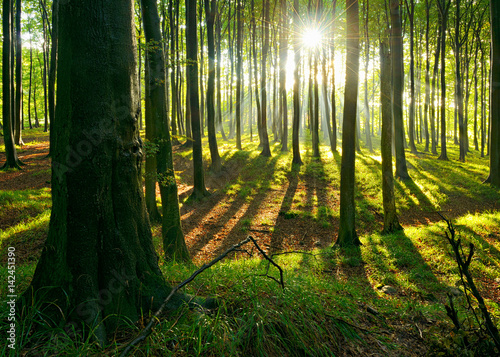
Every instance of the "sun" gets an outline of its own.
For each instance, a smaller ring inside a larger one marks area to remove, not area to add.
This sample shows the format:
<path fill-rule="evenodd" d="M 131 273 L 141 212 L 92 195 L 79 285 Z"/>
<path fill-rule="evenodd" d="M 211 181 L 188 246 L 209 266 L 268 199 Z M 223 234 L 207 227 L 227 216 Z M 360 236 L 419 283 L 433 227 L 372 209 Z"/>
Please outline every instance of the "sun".
<path fill-rule="evenodd" d="M 320 31 L 316 28 L 307 28 L 303 33 L 303 43 L 305 47 L 310 48 L 316 48 L 320 46 L 322 41 L 322 35 Z"/>

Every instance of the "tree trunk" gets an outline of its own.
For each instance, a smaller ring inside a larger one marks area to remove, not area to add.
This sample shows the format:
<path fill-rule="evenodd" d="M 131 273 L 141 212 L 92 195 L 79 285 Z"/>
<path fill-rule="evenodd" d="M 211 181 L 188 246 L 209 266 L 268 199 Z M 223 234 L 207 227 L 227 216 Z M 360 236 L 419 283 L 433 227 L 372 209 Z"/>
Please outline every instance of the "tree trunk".
<path fill-rule="evenodd" d="M 211 0 L 211 6 L 209 0 L 204 0 L 205 12 L 207 27 L 208 56 L 209 60 L 206 101 L 208 132 L 208 138 L 211 157 L 211 170 L 216 173 L 220 172 L 221 168 L 221 159 L 218 150 L 216 135 L 215 120 L 215 54 L 214 31 L 214 23 L 217 10 L 217 0 Z"/>
<path fill-rule="evenodd" d="M 490 15 L 491 37 L 491 72 L 490 95 L 490 171 L 488 179 L 486 181 L 497 187 L 500 187 L 500 4 L 494 0 L 490 0 Z"/>
<path fill-rule="evenodd" d="M 16 29 L 15 34 L 16 40 L 15 49 L 16 53 L 15 74 L 15 111 L 14 140 L 16 145 L 23 145 L 22 134 L 22 50 L 21 27 L 21 12 L 22 0 L 16 0 L 16 10 L 15 25 Z"/>
<path fill-rule="evenodd" d="M 402 101 L 403 93 L 403 51 L 402 34 L 400 12 L 399 4 L 398 0 L 391 0 L 390 4 L 391 16 L 391 52 L 392 68 L 393 90 L 393 115 L 395 134 L 396 171 L 395 176 L 403 180 L 410 179 L 407 168 L 404 147 L 405 142 L 404 135 L 403 112 Z"/>
<path fill-rule="evenodd" d="M 59 0 L 53 0 L 52 9 L 52 45 L 50 51 L 50 58 L 48 78 L 48 101 L 49 121 L 51 125 L 55 122 L 55 89 L 57 69 L 58 40 L 58 22 L 59 4 Z M 51 143 L 55 140 L 53 133 L 51 131 Z M 51 152 L 48 153 L 51 155 Z"/>
<path fill-rule="evenodd" d="M 2 17 L 3 29 L 3 41 L 2 74 L 3 112 L 3 132 L 6 155 L 6 161 L 2 168 L 3 169 L 14 168 L 20 168 L 20 162 L 17 155 L 17 151 L 14 142 L 12 117 L 13 113 L 12 98 L 13 91 L 12 82 L 12 63 L 13 59 L 12 54 L 12 29 L 11 25 L 12 21 L 12 0 L 3 0 L 3 7 Z"/>
<path fill-rule="evenodd" d="M 459 161 L 465 162 L 466 150 L 466 131 L 464 119 L 463 96 L 462 82 L 461 57 L 460 25 L 461 16 L 460 13 L 460 0 L 456 0 L 455 25 L 455 39 L 454 43 L 455 47 L 455 81 L 457 109 L 459 129 Z"/>
<path fill-rule="evenodd" d="M 294 46 L 294 60 L 295 64 L 294 73 L 293 96 L 293 112 L 292 135 L 292 147 L 293 155 L 292 164 L 298 165 L 302 165 L 302 162 L 300 152 L 299 133 L 300 129 L 300 77 L 299 73 L 300 67 L 300 50 L 301 46 L 300 41 L 300 31 L 299 4 L 299 0 L 294 0 L 293 11 L 293 20 L 294 32 L 293 36 Z"/>
<path fill-rule="evenodd" d="M 388 46 L 385 42 L 381 41 L 380 46 L 380 67 L 381 86 L 380 90 L 381 96 L 382 121 L 381 144 L 382 166 L 382 186 L 383 196 L 384 224 L 383 233 L 391 233 L 402 229 L 397 216 L 394 194 L 394 180 L 392 168 L 392 130 L 391 89 L 391 85 L 390 81 L 391 75 L 391 58 L 389 53 Z"/>
<path fill-rule="evenodd" d="M 153 142 L 158 149 L 156 156 L 157 174 L 162 202 L 162 230 L 163 246 L 166 259 L 181 261 L 189 260 L 189 256 L 181 226 L 177 187 L 173 168 L 172 149 L 167 123 L 166 102 L 166 68 L 163 47 L 157 45 L 151 47 L 148 53 L 148 64 L 149 74 L 146 85 L 149 89 L 146 99 L 148 103 L 146 107 L 151 113 L 145 115 L 152 117 L 154 137 Z M 152 44 L 161 43 L 162 37 L 160 27 L 160 20 L 155 0 L 142 0 L 142 9 L 145 35 L 147 43 Z"/>
<path fill-rule="evenodd" d="M 368 29 L 369 21 L 369 1 L 365 0 L 363 4 L 364 14 L 365 20 L 364 24 L 365 36 L 365 65 L 364 84 L 364 88 L 365 126 L 365 132 L 366 144 L 369 151 L 373 153 L 373 149 L 370 130 L 370 116 L 368 96 L 368 68 L 370 57 L 369 27 Z"/>
<path fill-rule="evenodd" d="M 441 32 L 440 30 L 441 38 L 441 77 L 440 81 L 441 87 L 441 112 L 440 116 L 441 124 L 441 153 L 439 157 L 440 160 L 448 160 L 447 154 L 446 139 L 446 88 L 445 75 L 446 37 L 448 14 L 450 3 L 451 0 L 448 0 L 446 4 L 444 0 L 438 0 L 437 2 L 441 16 Z"/>
<path fill-rule="evenodd" d="M 197 59 L 198 49 L 196 28 L 197 24 L 197 15 L 196 0 L 186 0 L 186 28 L 187 56 L 188 66 L 187 80 L 189 84 L 188 89 L 189 96 L 190 118 L 185 118 L 191 122 L 193 141 L 193 159 L 194 185 L 193 192 L 191 196 L 194 200 L 207 196 L 208 192 L 205 187 L 201 137 L 201 128 L 199 106 L 198 79 L 198 68 Z"/>
<path fill-rule="evenodd" d="M 340 187 L 340 220 L 339 231 L 336 245 L 343 246 L 361 245 L 355 229 L 355 203 L 354 199 L 355 179 L 355 130 L 357 110 L 358 87 L 359 65 L 359 13 L 358 0 L 346 0 L 346 78 L 342 140 L 341 186 Z"/>
<path fill-rule="evenodd" d="M 430 138 L 428 121 L 429 123 L 430 112 L 431 108 L 430 103 L 430 61 L 429 40 L 430 18 L 429 10 L 430 10 L 429 0 L 426 0 L 425 7 L 426 5 L 426 21 L 425 44 L 426 61 L 425 76 L 425 88 L 424 111 L 425 139 L 425 147 L 424 152 L 429 152 Z M 434 130 L 433 123 L 431 123 L 432 130 Z"/>
<path fill-rule="evenodd" d="M 408 130 L 409 134 L 409 143 L 410 149 L 412 153 L 418 153 L 415 144 L 415 76 L 414 71 L 415 73 L 414 46 L 414 0 L 410 0 L 410 5 L 407 4 L 409 14 L 410 32 L 410 95 L 409 118 L 409 126 Z"/>
<path fill-rule="evenodd" d="M 236 51 L 236 58 L 237 62 L 236 67 L 236 74 L 237 78 L 236 87 L 236 145 L 238 150 L 242 150 L 241 139 L 241 113 L 242 111 L 241 106 L 242 78 L 242 37 L 243 26 L 242 25 L 241 13 L 243 10 L 242 2 L 238 1 L 236 10 L 237 14 L 237 28 Z"/>
<path fill-rule="evenodd" d="M 138 129 L 138 93 L 135 30 L 133 26 L 133 2 L 87 1 L 87 2 L 60 2 L 59 71 L 55 129 L 57 139 L 54 143 L 52 167 L 52 211 L 48 237 L 29 289 L 23 295 L 28 301 L 24 306 L 29 308 L 32 294 L 43 293 L 34 299 L 41 304 L 46 303 L 56 317 L 50 321 L 58 321 L 57 315 L 67 327 L 87 325 L 101 344 L 105 343 L 107 334 L 114 332 L 123 318 L 135 321 L 152 309 L 156 309 L 169 292 L 160 271 L 145 207 L 141 182 L 142 144 Z"/>
<path fill-rule="evenodd" d="M 266 83 L 267 77 L 266 70 L 267 56 L 269 48 L 269 15 L 270 9 L 269 0 L 264 0 L 263 11 L 263 21 L 264 33 L 262 53 L 261 77 L 261 112 L 262 110 L 261 119 L 262 143 L 262 151 L 260 155 L 267 157 L 271 157 L 267 127 L 267 98 Z"/>
<path fill-rule="evenodd" d="M 335 45 L 334 36 L 336 28 L 336 12 L 337 0 L 332 0 L 332 25 L 331 48 L 331 110 L 331 119 L 332 127 L 330 144 L 332 153 L 337 153 L 337 137 L 336 106 L 336 95 L 335 72 Z"/>
<path fill-rule="evenodd" d="M 279 74 L 280 78 L 280 92 L 279 115 L 281 119 L 282 125 L 281 147 L 281 151 L 284 152 L 288 151 L 288 110 L 286 84 L 286 65 L 288 58 L 288 15 L 287 11 L 286 0 L 280 0 L 281 14 L 280 22 L 281 22 L 279 46 L 280 50 L 279 55 L 280 70 Z"/>

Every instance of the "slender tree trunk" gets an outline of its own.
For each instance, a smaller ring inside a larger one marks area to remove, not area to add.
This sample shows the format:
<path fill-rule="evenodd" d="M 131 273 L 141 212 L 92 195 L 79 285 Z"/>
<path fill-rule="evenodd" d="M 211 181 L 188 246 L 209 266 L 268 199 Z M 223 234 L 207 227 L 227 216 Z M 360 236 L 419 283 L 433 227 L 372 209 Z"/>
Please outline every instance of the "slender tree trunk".
<path fill-rule="evenodd" d="M 330 144 L 332 153 L 337 152 L 337 127 L 336 114 L 337 116 L 336 107 L 336 95 L 335 72 L 335 45 L 334 36 L 336 28 L 336 12 L 337 0 L 332 0 L 332 24 L 331 49 L 331 109 L 331 117 L 332 127 Z"/>
<path fill-rule="evenodd" d="M 458 105 L 456 107 L 458 116 L 459 132 L 459 146 L 460 152 L 459 157 L 459 161 L 465 162 L 466 150 L 465 136 L 466 136 L 464 119 L 463 96 L 462 82 L 461 55 L 460 26 L 460 21 L 461 17 L 460 10 L 460 0 L 456 0 L 455 25 L 455 39 L 454 43 L 455 51 L 455 89 L 456 101 Z"/>
<path fill-rule="evenodd" d="M 426 61 L 425 76 L 425 88 L 424 111 L 425 139 L 425 147 L 424 152 L 429 152 L 429 147 L 431 139 L 429 133 L 429 117 L 431 117 L 431 130 L 434 131 L 434 126 L 432 115 L 429 110 L 433 110 L 430 104 L 430 62 L 429 39 L 430 19 L 430 15 L 429 13 L 430 9 L 429 0 L 426 0 L 425 7 L 426 5 L 426 21 L 425 44 Z"/>
<path fill-rule="evenodd" d="M 300 129 L 300 77 L 299 73 L 300 67 L 300 33 L 299 31 L 300 27 L 299 8 L 299 0 L 294 0 L 293 11 L 293 22 L 294 32 L 293 36 L 294 46 L 294 60 L 295 64 L 294 73 L 293 96 L 293 112 L 292 135 L 292 148 L 293 154 L 292 165 L 302 165 L 302 162 L 300 152 L 299 133 Z"/>
<path fill-rule="evenodd" d="M 280 22 L 281 24 L 280 32 L 279 55 L 280 70 L 279 74 L 280 78 L 280 94 L 279 115 L 281 119 L 282 125 L 281 147 L 281 151 L 284 152 L 288 151 L 288 110 L 286 84 L 286 65 L 288 58 L 288 21 L 287 4 L 286 0 L 280 0 L 281 14 Z"/>
<path fill-rule="evenodd" d="M 380 91 L 381 95 L 382 122 L 381 143 L 382 167 L 382 186 L 383 196 L 384 224 L 383 233 L 391 233 L 402 229 L 397 216 L 394 194 L 394 180 L 392 168 L 392 131 L 391 88 L 390 77 L 391 79 L 391 57 L 389 52 L 387 43 L 381 40 L 380 47 L 380 69 L 381 87 Z"/>
<path fill-rule="evenodd" d="M 442 2 L 438 1 L 439 10 L 441 14 L 441 58 L 441 77 L 440 81 L 441 87 L 441 113 L 440 117 L 441 123 L 441 153 L 439 157 L 440 160 L 448 160 L 447 154 L 446 139 L 446 93 L 445 70 L 446 31 L 448 16 L 448 12 L 450 4 L 450 0 L 446 4 L 444 0 Z"/>
<path fill-rule="evenodd" d="M 336 245 L 342 246 L 361 245 L 355 229 L 355 203 L 354 199 L 355 177 L 355 145 L 354 141 L 357 109 L 359 64 L 359 9 L 358 0 L 346 0 L 346 82 L 345 90 L 342 147 L 341 179 L 340 194 L 340 220 L 339 231 Z"/>
<path fill-rule="evenodd" d="M 395 132 L 396 173 L 395 174 L 396 177 L 403 180 L 410 179 L 407 168 L 404 147 L 405 140 L 404 137 L 404 131 L 402 98 L 403 96 L 403 51 L 402 34 L 400 12 L 399 4 L 398 0 L 390 0 L 391 20 L 391 50 L 393 89 L 393 116 Z"/>
<path fill-rule="evenodd" d="M 242 75 L 242 34 L 243 28 L 242 24 L 241 13 L 243 10 L 242 1 L 238 1 L 236 10 L 237 14 L 237 25 L 236 54 L 237 59 L 236 72 L 237 79 L 236 86 L 236 145 L 238 150 L 242 150 L 241 139 L 241 109 Z"/>
<path fill-rule="evenodd" d="M 193 192 L 191 196 L 194 200 L 207 196 L 208 192 L 205 187 L 201 137 L 201 128 L 199 106 L 198 79 L 198 73 L 197 56 L 198 50 L 196 26 L 197 26 L 197 15 L 196 0 L 186 0 L 186 31 L 187 53 L 188 69 L 187 77 L 189 98 L 190 118 L 186 118 L 187 121 L 190 120 L 192 128 L 193 144 L 193 159 L 194 185 Z"/>
<path fill-rule="evenodd" d="M 16 145 L 23 145 L 22 134 L 22 51 L 21 28 L 21 14 L 22 0 L 17 0 L 16 5 L 15 28 L 16 28 L 15 35 L 16 42 L 15 47 L 15 57 L 16 61 L 15 66 L 15 111 L 14 140 Z"/>
<path fill-rule="evenodd" d="M 415 144 L 415 78 L 414 71 L 415 73 L 414 54 L 414 0 L 410 0 L 409 10 L 410 36 L 410 96 L 409 119 L 409 143 L 410 149 L 413 154 L 417 152 Z"/>
<path fill-rule="evenodd" d="M 206 99 L 208 134 L 208 138 L 211 156 L 211 171 L 218 173 L 221 169 L 221 161 L 217 144 L 215 122 L 215 52 L 214 33 L 214 23 L 217 10 L 217 0 L 211 0 L 211 6 L 209 0 L 204 0 L 205 12 L 207 27 L 208 56 L 209 60 L 207 90 Z"/>
<path fill-rule="evenodd" d="M 267 60 L 267 56 L 269 49 L 269 15 L 270 9 L 269 0 L 264 0 L 263 11 L 263 22 L 264 32 L 262 54 L 261 77 L 261 109 L 262 113 L 261 118 L 262 144 L 262 150 L 261 155 L 265 157 L 271 157 L 267 127 L 267 99 L 266 82 L 267 76 L 266 72 Z"/>
<path fill-rule="evenodd" d="M 12 97 L 13 93 L 12 78 L 12 60 L 13 62 L 12 49 L 13 44 L 12 41 L 12 0 L 3 0 L 2 20 L 3 26 L 3 47 L 2 70 L 3 124 L 3 132 L 6 155 L 6 162 L 1 169 L 20 168 L 20 162 L 17 155 L 17 151 L 14 143 L 12 115 L 13 115 Z"/>
<path fill-rule="evenodd" d="M 486 181 L 497 187 L 500 187 L 500 100 L 500 4 L 494 0 L 490 0 L 490 15 L 491 37 L 491 72 L 490 95 L 490 171 L 488 179 Z"/>
<path fill-rule="evenodd" d="M 156 169 L 162 202 L 162 230 L 163 246 L 166 259 L 182 261 L 190 260 L 181 226 L 177 187 L 173 168 L 172 149 L 167 123 L 166 104 L 166 68 L 163 50 L 163 46 L 155 45 L 148 50 L 148 77 L 146 83 L 148 90 L 147 103 L 147 111 L 146 115 L 151 117 L 154 133 L 154 143 L 158 150 L 156 154 Z M 160 20 L 157 8 L 156 0 L 141 0 L 145 34 L 147 43 L 152 44 L 161 43 L 162 37 L 160 27 Z"/>
<path fill-rule="evenodd" d="M 30 42 L 30 65 L 29 80 L 28 101 L 28 114 L 29 128 L 31 129 L 33 128 L 32 124 L 31 115 L 31 99 L 32 87 L 33 67 L 33 63 L 32 44 L 31 27 L 31 23 L 29 23 L 28 26 Z"/>
<path fill-rule="evenodd" d="M 50 51 L 50 58 L 48 78 L 48 101 L 49 121 L 51 126 L 55 120 L 55 108 L 56 94 L 55 89 L 57 70 L 58 39 L 58 24 L 59 4 L 59 0 L 53 0 L 52 7 L 52 43 Z M 51 143 L 55 140 L 53 133 L 51 131 Z M 49 155 L 53 154 L 50 151 Z"/>
<path fill-rule="evenodd" d="M 368 27 L 369 23 L 369 1 L 365 0 L 363 3 L 364 14 L 365 20 L 364 24 L 365 36 L 365 63 L 364 86 L 364 102 L 365 112 L 364 110 L 365 118 L 365 132 L 366 144 L 369 151 L 373 153 L 372 139 L 371 141 L 370 118 L 370 114 L 368 96 L 368 67 L 370 59 L 370 52 L 369 31 Z"/>
<path fill-rule="evenodd" d="M 150 84 L 152 80 L 149 61 L 150 54 L 148 50 L 145 55 L 145 112 L 146 110 L 145 117 L 146 125 L 145 136 L 146 142 L 150 148 L 150 152 L 148 152 L 148 147 L 146 147 L 145 172 L 145 202 L 150 221 L 156 223 L 160 223 L 162 218 L 158 208 L 156 198 L 157 176 L 157 156 L 156 154 L 158 147 L 156 143 L 157 139 L 157 132 L 154 109 L 151 97 L 151 86 Z M 141 9 L 143 5 L 144 0 L 141 0 Z"/>

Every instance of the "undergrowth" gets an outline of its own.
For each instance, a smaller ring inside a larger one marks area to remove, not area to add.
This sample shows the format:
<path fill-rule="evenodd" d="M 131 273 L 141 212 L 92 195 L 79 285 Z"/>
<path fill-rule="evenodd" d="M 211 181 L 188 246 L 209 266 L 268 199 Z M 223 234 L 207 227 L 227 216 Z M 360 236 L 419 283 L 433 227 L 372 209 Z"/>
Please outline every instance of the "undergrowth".
<path fill-rule="evenodd" d="M 466 319 L 470 311 L 463 307 L 457 268 L 444 236 L 445 224 L 435 219 L 422 225 L 419 221 L 406 225 L 404 232 L 381 236 L 382 200 L 380 186 L 380 153 L 362 151 L 356 158 L 356 216 L 362 247 L 350 250 L 325 248 L 307 252 L 296 252 L 274 256 L 285 272 L 285 290 L 281 289 L 275 282 L 261 275 L 266 272 L 266 262 L 243 254 L 212 267 L 185 289 L 187 294 L 217 297 L 220 305 L 214 310 L 182 308 L 165 314 L 151 336 L 134 352 L 135 356 L 173 355 L 178 356 L 296 356 L 367 355 L 375 353 L 389 356 L 412 355 L 470 355 L 470 350 L 456 347 L 456 335 L 444 309 L 448 293 L 454 292 L 461 319 Z M 278 190 L 296 180 L 298 191 L 282 205 L 280 213 L 291 225 L 298 216 L 331 231 L 332 238 L 339 217 L 338 202 L 341 155 L 330 153 L 327 146 L 321 147 L 321 158 L 313 160 L 309 144 L 302 146 L 303 167 L 291 170 L 291 153 L 281 153 L 279 144 L 272 145 L 273 157 L 265 158 L 258 155 L 257 144 L 247 142 L 242 151 L 237 151 L 231 143 L 221 143 L 220 152 L 226 167 L 245 167 L 220 189 L 225 198 L 246 200 Z M 434 211 L 443 209 L 462 198 L 478 204 L 500 200 L 499 191 L 481 182 L 488 175 L 487 160 L 472 152 L 464 164 L 453 160 L 444 162 L 421 152 L 418 156 L 407 154 L 412 182 L 396 181 L 396 203 L 401 217 L 416 209 L 430 217 Z M 17 264 L 17 287 L 19 294 L 28 286 L 38 258 L 39 246 L 47 234 L 50 211 L 50 190 L 4 191 L 0 193 L 0 218 L 6 219 L 15 211 L 20 216 L 1 231 L 1 259 L 4 264 L 7 248 L 14 245 L 19 252 L 25 249 Z M 483 210 L 476 213 L 462 213 L 453 220 L 458 234 L 465 244 L 472 242 L 478 249 L 471 267 L 497 325 L 500 314 L 500 308 L 491 291 L 500 272 L 500 212 Z M 28 315 L 18 326 L 18 350 L 29 355 L 101 355 L 103 351 L 90 339 L 81 339 L 71 330 L 49 327 L 35 301 Z M 140 322 L 127 322 L 129 328 L 116 335 L 104 352 L 108 355 L 118 355 L 122 347 L 138 333 L 150 316 L 144 316 Z M 173 285 L 187 277 L 195 268 L 194 264 L 160 263 L 166 280 Z M 243 231 L 248 232 L 255 221 L 247 216 L 240 222 Z M 187 160 L 191 156 L 188 149 L 175 154 Z M 7 312 L 3 307 L 0 314 L 3 332 Z M 449 149 L 449 158 L 459 157 L 455 147 Z M 0 276 L 6 277 L 6 264 L 1 265 Z M 161 253 L 161 238 L 153 241 Z M 0 294 L 6 296 L 6 285 L 2 284 Z M 7 347 L 2 347 L 0 354 L 8 355 Z M 158 237 L 159 227 L 154 225 L 154 236 Z M 274 220 L 264 222 L 271 230 Z M 393 289 L 390 294 L 383 291 L 388 286 Z M 209 162 L 209 153 L 204 151 L 205 159 Z"/>

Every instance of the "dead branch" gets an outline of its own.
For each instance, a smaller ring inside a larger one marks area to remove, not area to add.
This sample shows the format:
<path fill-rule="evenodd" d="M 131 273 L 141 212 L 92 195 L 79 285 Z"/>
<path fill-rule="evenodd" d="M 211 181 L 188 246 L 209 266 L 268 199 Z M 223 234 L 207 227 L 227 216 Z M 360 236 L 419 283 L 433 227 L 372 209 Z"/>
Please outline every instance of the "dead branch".
<path fill-rule="evenodd" d="M 151 318 L 148 323 L 135 339 L 128 343 L 120 355 L 120 357 L 126 357 L 132 350 L 136 346 L 146 339 L 151 334 L 154 327 L 160 320 L 160 316 L 170 300 L 176 292 L 194 280 L 197 276 L 223 259 L 228 256 L 229 253 L 240 250 L 239 248 L 251 241 L 266 260 L 275 266 L 280 271 L 280 281 L 272 277 L 271 278 L 280 284 L 284 290 L 283 271 L 280 266 L 275 263 L 260 247 L 253 237 L 249 236 L 247 238 L 234 245 L 216 258 L 209 262 L 203 265 L 188 278 L 174 287 L 155 314 Z"/>
<path fill-rule="evenodd" d="M 451 222 L 439 213 L 439 215 L 447 222 L 449 234 L 446 231 L 446 236 L 453 249 L 461 278 L 469 306 L 474 313 L 475 313 L 468 296 L 467 292 L 468 288 L 477 301 L 479 309 L 480 310 L 484 320 L 484 325 L 488 334 L 489 334 L 499 352 L 500 352 L 500 335 L 498 330 L 492 320 L 489 312 L 487 309 L 483 298 L 479 292 L 475 284 L 472 276 L 469 270 L 469 268 L 474 252 L 474 245 L 470 242 L 470 250 L 468 256 L 466 256 L 462 249 L 461 240 L 455 238 L 455 230 Z M 476 315 L 476 319 L 481 327 L 481 325 Z M 465 285 L 464 277 L 467 282 Z"/>

